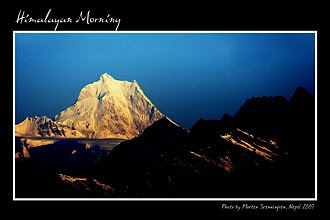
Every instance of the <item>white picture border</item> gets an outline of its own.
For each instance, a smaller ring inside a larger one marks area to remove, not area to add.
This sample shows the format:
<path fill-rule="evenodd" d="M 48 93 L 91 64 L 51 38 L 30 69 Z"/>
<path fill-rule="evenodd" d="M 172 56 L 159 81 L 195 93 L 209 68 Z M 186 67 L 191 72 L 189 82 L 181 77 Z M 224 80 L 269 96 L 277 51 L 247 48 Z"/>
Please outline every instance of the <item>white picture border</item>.
<path fill-rule="evenodd" d="M 317 31 L 13 31 L 13 159 L 13 201 L 317 201 L 317 132 Z M 297 33 L 301 34 L 310 33 L 314 34 L 315 38 L 315 73 L 314 71 L 315 79 L 315 197 L 313 198 L 16 198 L 15 189 L 15 38 L 16 34 L 29 34 L 29 33 L 33 34 L 37 33 L 54 34 L 61 34 L 65 33 L 74 34 L 79 34 L 83 33 L 90 34 L 106 33 L 111 34 L 126 34 L 130 33 L 134 34 L 145 33 L 168 33 L 172 34 L 181 33 L 179 34 L 186 33 L 210 34 L 229 33 L 237 34 L 246 33 L 261 34 L 265 33 L 272 34 L 293 33 Z"/>

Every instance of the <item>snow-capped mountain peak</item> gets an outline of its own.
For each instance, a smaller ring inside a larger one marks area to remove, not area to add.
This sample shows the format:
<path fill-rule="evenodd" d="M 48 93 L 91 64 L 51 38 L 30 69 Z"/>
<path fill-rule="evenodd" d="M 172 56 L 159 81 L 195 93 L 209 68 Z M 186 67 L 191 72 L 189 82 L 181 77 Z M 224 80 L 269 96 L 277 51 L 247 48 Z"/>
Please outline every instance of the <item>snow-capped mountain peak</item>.
<path fill-rule="evenodd" d="M 56 115 L 54 121 L 45 117 L 26 120 L 16 126 L 17 135 L 46 136 L 59 135 L 64 137 L 71 136 L 76 137 L 99 138 L 121 138 L 130 139 L 140 134 L 147 127 L 164 116 L 152 103 L 146 96 L 135 79 L 133 82 L 117 80 L 107 73 L 103 73 L 98 80 L 82 88 L 76 101 L 73 105 Z"/>
<path fill-rule="evenodd" d="M 99 80 L 102 80 L 104 82 L 114 80 L 114 78 L 110 75 L 108 73 L 104 73 L 100 76 Z"/>
<path fill-rule="evenodd" d="M 75 104 L 55 116 L 55 121 L 63 125 L 77 129 L 87 137 L 100 138 L 111 138 L 115 137 L 122 138 L 131 138 L 141 133 L 144 129 L 155 121 L 163 117 L 163 116 L 145 95 L 136 81 L 130 82 L 117 80 L 105 72 L 97 81 L 84 87 L 81 91 Z"/>

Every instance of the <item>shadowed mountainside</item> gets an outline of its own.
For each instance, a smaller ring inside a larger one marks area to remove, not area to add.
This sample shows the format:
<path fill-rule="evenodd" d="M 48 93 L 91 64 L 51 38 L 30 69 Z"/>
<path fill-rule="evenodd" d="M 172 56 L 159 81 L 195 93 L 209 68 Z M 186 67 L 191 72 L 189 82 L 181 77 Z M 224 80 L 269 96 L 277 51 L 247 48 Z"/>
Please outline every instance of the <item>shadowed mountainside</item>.
<path fill-rule="evenodd" d="M 303 87 L 298 87 L 289 101 L 280 96 L 270 97 L 252 98 L 246 101 L 233 117 L 226 114 L 219 120 L 199 120 L 189 132 L 172 124 L 165 118 L 153 124 L 140 136 L 132 140 L 121 143 L 104 159 L 100 163 L 99 178 L 118 189 L 117 194 L 126 197 L 244 197 L 313 197 L 314 193 L 314 104 L 313 99 Z M 304 188 L 299 187 L 302 181 L 306 184 Z"/>

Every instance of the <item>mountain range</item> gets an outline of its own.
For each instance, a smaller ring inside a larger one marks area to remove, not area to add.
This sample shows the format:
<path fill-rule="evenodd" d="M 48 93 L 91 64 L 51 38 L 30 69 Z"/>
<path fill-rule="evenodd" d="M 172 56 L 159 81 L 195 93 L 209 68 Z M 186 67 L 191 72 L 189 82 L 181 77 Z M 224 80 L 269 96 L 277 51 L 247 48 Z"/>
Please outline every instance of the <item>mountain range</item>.
<path fill-rule="evenodd" d="M 97 143 L 93 146 L 87 145 L 77 140 L 63 140 L 40 147 L 29 147 L 17 137 L 17 145 L 23 147 L 19 150 L 29 159 L 18 160 L 17 178 L 25 184 L 18 184 L 18 191 L 21 196 L 58 197 L 170 197 L 190 198 L 224 197 L 258 197 L 305 198 L 314 196 L 315 146 L 315 122 L 314 99 L 303 87 L 298 87 L 289 100 L 281 96 L 267 97 L 253 97 L 247 100 L 233 117 L 225 113 L 220 120 L 199 119 L 189 131 L 184 129 L 157 111 L 152 123 L 144 117 L 150 113 L 151 102 L 145 101 L 142 108 L 127 108 L 132 109 L 145 110 L 143 115 L 138 116 L 148 122 L 143 129 L 135 127 L 131 133 L 130 140 L 122 141 L 108 152 L 101 151 Z M 61 132 L 62 127 L 77 130 L 85 137 L 98 137 L 95 132 L 93 136 L 85 130 L 86 124 L 76 123 L 83 119 L 90 118 L 89 112 L 93 112 L 93 106 L 86 112 L 78 114 L 78 109 L 88 106 L 79 101 L 99 93 L 97 89 L 88 89 L 88 93 L 83 89 L 75 105 L 56 116 L 55 123 L 58 127 L 48 122 L 51 131 Z M 104 74 L 98 82 L 113 80 Z M 74 128 L 68 118 L 75 119 Z M 23 180 L 34 175 L 28 183 Z M 110 134 L 100 128 L 101 134 Z M 55 154 L 57 159 L 49 160 Z M 141 102 L 147 98 L 136 99 Z M 112 98 L 117 101 L 124 98 Z M 299 187 L 303 183 L 304 187 Z"/>
<path fill-rule="evenodd" d="M 130 82 L 117 80 L 105 72 L 100 76 L 99 80 L 82 88 L 76 102 L 71 106 L 66 109 L 55 116 L 54 120 L 50 119 L 45 116 L 39 117 L 28 117 L 22 122 L 15 126 L 15 132 L 16 136 L 44 137 L 79 138 L 115 138 L 130 139 L 138 135 L 147 127 L 164 116 L 152 103 L 146 96 L 136 81 Z"/>

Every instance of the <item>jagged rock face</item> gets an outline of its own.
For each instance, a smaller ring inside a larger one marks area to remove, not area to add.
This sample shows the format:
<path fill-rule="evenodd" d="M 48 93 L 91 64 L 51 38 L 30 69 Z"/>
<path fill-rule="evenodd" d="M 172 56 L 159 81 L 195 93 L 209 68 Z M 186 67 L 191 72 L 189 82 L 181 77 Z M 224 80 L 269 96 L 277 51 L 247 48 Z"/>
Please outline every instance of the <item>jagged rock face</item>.
<path fill-rule="evenodd" d="M 50 137 L 83 137 L 83 135 L 78 131 L 73 130 L 70 128 L 66 126 L 61 125 L 53 121 L 45 116 L 39 117 L 35 116 L 34 118 L 28 117 L 22 122 L 19 124 L 15 125 L 15 135 L 18 136 L 29 136 Z"/>
<path fill-rule="evenodd" d="M 34 118 L 28 117 L 25 120 L 19 124 L 15 126 L 15 132 L 17 136 L 21 134 L 22 135 L 30 135 L 39 136 L 39 125 L 42 124 L 46 123 L 46 121 L 50 120 L 50 119 L 44 116 L 40 117 L 35 116 Z"/>
<path fill-rule="evenodd" d="M 139 86 L 136 81 L 130 82 L 116 80 L 106 73 L 100 77 L 98 81 L 83 87 L 75 104 L 55 116 L 55 121 L 59 124 L 66 126 L 79 131 L 85 136 L 91 138 L 123 138 L 130 139 L 141 133 L 144 129 L 163 116 L 145 95 Z"/>
<path fill-rule="evenodd" d="M 58 136 L 63 136 L 62 130 L 58 128 L 60 127 L 50 119 L 45 116 L 39 117 L 35 116 L 34 118 L 28 117 L 21 123 L 15 126 L 15 129 L 16 135 L 22 134 L 22 135 L 46 137 L 60 135 Z"/>

